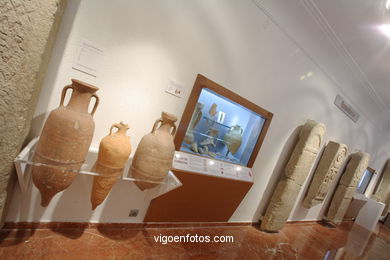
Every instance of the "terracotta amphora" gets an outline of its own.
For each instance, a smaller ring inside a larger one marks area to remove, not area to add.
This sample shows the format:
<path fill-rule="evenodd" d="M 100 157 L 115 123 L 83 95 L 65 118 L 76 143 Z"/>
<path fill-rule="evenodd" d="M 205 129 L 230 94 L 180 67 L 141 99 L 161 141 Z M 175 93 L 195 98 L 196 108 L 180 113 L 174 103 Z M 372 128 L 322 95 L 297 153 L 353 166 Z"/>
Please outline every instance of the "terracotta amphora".
<path fill-rule="evenodd" d="M 115 124 L 111 126 L 109 135 L 108 135 L 101 140 L 99 147 L 98 158 L 91 171 L 101 174 L 99 176 L 95 176 L 94 178 L 91 196 L 92 210 L 93 210 L 104 201 L 111 189 L 123 172 L 123 170 L 131 152 L 131 148 L 130 137 L 125 134 L 129 128 L 127 124 L 120 122 L 119 124 Z M 113 134 L 112 129 L 117 127 L 118 131 Z"/>
<path fill-rule="evenodd" d="M 243 129 L 238 125 L 233 125 L 224 136 L 223 139 L 228 149 L 227 155 L 229 151 L 230 152 L 231 152 L 234 156 L 241 145 L 242 141 L 242 139 Z"/>
<path fill-rule="evenodd" d="M 195 108 L 190 122 L 186 133 L 184 138 L 184 142 L 188 144 L 193 144 L 195 140 L 195 138 L 193 132 L 200 120 L 203 114 L 202 111 L 204 104 L 199 102 L 198 102 Z"/>
<path fill-rule="evenodd" d="M 92 117 L 96 110 L 99 103 L 99 98 L 95 93 L 99 88 L 83 82 L 72 79 L 72 84 L 63 88 L 59 107 L 51 112 L 46 121 L 35 151 L 33 161 L 42 165 L 32 167 L 32 176 L 33 182 L 40 191 L 41 195 L 41 206 L 47 206 L 54 195 L 59 192 L 64 190 L 72 183 L 85 159 L 94 133 L 94 122 Z M 64 101 L 66 93 L 68 89 L 72 89 L 72 94 L 68 104 L 64 107 Z M 96 99 L 94 106 L 91 113 L 88 112 L 88 107 L 92 97 Z"/>
<path fill-rule="evenodd" d="M 151 132 L 142 138 L 136 150 L 129 172 L 135 179 L 148 181 L 149 182 L 135 181 L 135 184 L 142 190 L 152 188 L 156 186 L 166 178 L 168 173 L 171 168 L 175 150 L 173 139 L 176 129 L 175 122 L 177 121 L 177 117 L 171 114 L 162 111 L 162 117 L 156 121 Z M 157 128 L 160 122 L 161 126 Z"/>
<path fill-rule="evenodd" d="M 213 103 L 209 110 L 209 114 L 212 118 L 213 117 L 217 114 L 217 104 Z"/>

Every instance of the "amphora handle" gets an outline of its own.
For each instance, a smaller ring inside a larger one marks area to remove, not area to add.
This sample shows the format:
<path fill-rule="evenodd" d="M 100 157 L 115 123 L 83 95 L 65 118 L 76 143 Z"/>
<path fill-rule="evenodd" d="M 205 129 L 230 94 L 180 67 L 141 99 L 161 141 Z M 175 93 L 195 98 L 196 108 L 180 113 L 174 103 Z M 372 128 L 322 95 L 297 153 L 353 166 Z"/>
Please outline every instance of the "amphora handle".
<path fill-rule="evenodd" d="M 163 121 L 162 119 L 157 119 L 159 120 L 156 120 L 153 126 L 151 134 L 152 133 L 154 133 L 157 128 L 160 122 L 162 125 Z M 174 136 L 176 132 L 176 125 L 173 123 L 169 124 L 171 125 L 172 128 L 173 126 L 173 130 L 171 131 L 171 135 Z"/>
<path fill-rule="evenodd" d="M 118 131 L 114 133 L 118 133 L 122 129 L 126 128 L 125 129 L 124 133 L 125 132 L 129 129 L 129 126 L 128 125 L 123 123 L 124 122 L 119 122 L 121 123 L 116 123 L 111 126 L 109 134 L 111 137 L 112 133 L 112 130 L 115 128 L 119 129 L 118 130 Z"/>
<path fill-rule="evenodd" d="M 68 85 L 64 87 L 62 91 L 60 103 L 60 106 L 64 106 L 64 102 L 67 90 L 70 89 L 74 90 L 73 89 L 73 86 L 72 85 Z"/>
<path fill-rule="evenodd" d="M 95 113 L 100 101 L 100 99 L 97 94 L 94 94 L 91 96 L 95 98 L 95 103 L 93 108 L 90 114 L 93 116 L 94 114 Z"/>
<path fill-rule="evenodd" d="M 112 131 L 115 127 L 116 128 L 119 130 L 120 129 L 120 125 L 116 123 L 114 124 L 110 127 L 110 131 L 109 133 L 110 137 L 112 135 Z"/>

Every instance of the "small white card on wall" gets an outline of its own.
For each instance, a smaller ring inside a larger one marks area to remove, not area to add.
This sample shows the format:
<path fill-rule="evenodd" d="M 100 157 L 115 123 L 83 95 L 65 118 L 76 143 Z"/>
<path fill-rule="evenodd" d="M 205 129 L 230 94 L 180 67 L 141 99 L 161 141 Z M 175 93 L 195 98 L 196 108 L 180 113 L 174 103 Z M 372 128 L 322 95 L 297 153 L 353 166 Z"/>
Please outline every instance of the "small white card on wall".
<path fill-rule="evenodd" d="M 169 86 L 168 84 L 168 88 L 165 91 L 168 93 L 173 95 L 179 98 L 182 98 L 184 93 L 184 89 L 181 84 L 173 80 L 171 80 Z"/>
<path fill-rule="evenodd" d="M 73 64 L 72 68 L 76 70 L 80 71 L 92 76 L 97 77 L 98 70 L 101 66 L 104 53 L 104 49 L 95 45 L 91 42 L 86 40 L 82 40 L 79 47 L 77 51 L 77 55 Z"/>

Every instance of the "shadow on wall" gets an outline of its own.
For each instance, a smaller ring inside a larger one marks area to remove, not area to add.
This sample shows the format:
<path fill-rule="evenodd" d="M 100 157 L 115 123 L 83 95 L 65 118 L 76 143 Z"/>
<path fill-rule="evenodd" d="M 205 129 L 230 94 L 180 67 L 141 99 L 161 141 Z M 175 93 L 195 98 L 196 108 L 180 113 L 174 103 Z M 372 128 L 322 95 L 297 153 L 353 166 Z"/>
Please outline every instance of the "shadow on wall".
<path fill-rule="evenodd" d="M 75 239 L 81 236 L 87 226 L 87 223 L 77 223 L 74 230 L 63 230 L 62 226 L 57 226 L 54 222 L 78 222 L 82 219 L 88 219 L 92 213 L 88 208 L 88 211 L 82 208 L 84 203 L 83 198 L 86 197 L 85 191 L 89 188 L 85 187 L 80 189 L 80 180 L 75 180 L 70 187 L 66 189 L 66 190 L 55 195 L 47 207 L 41 207 L 40 204 L 41 198 L 40 193 L 32 182 L 24 195 L 21 191 L 14 192 L 21 198 L 16 198 L 22 202 L 18 206 L 18 219 L 22 221 L 34 221 L 31 227 L 28 231 L 34 234 L 37 222 L 42 222 L 53 221 L 53 224 L 49 224 L 49 228 L 56 232 L 61 234 L 69 238 Z M 46 211 L 50 210 L 50 207 L 54 207 L 52 215 L 47 218 L 42 219 Z M 81 185 L 86 186 L 89 184 L 85 180 L 88 176 L 80 175 L 76 178 L 82 178 Z M 68 205 L 70 207 L 64 207 L 64 205 Z M 22 232 L 23 226 L 20 231 L 16 232 Z"/>
<path fill-rule="evenodd" d="M 104 202 L 96 208 L 99 223 L 107 223 L 111 222 L 122 223 L 142 223 L 147 210 L 150 203 L 150 195 L 148 192 L 149 190 L 142 191 L 137 187 L 135 183 L 123 180 L 119 180 L 113 187 L 106 198 Z M 134 211 L 134 216 L 130 216 L 130 211 Z"/>
<path fill-rule="evenodd" d="M 30 128 L 26 141 L 28 141 L 29 142 L 34 138 L 40 135 L 41 132 L 46 118 L 47 113 L 43 114 L 41 114 L 37 116 L 36 116 L 32 119 Z M 26 143 L 24 146 L 27 145 L 27 142 Z"/>
<path fill-rule="evenodd" d="M 104 202 L 95 209 L 95 211 L 99 211 L 99 218 L 98 223 L 108 223 L 113 220 L 113 216 L 122 216 L 123 220 L 118 223 L 114 223 L 112 227 L 108 225 L 97 224 L 97 231 L 105 237 L 109 238 L 113 240 L 127 240 L 131 238 L 135 238 L 142 228 L 141 223 L 138 229 L 130 226 L 119 229 L 118 228 L 114 229 L 114 228 L 119 226 L 126 222 L 125 219 L 129 214 L 131 208 L 135 208 L 139 209 L 139 205 L 134 205 L 134 200 L 130 198 L 140 198 L 140 195 L 137 195 L 138 189 L 134 184 L 127 181 L 119 180 L 113 187 L 107 196 Z M 127 198 L 123 198 L 123 194 L 125 194 L 128 193 L 129 197 Z M 124 201 L 128 201 L 128 203 L 123 203 Z M 119 206 L 121 202 L 122 206 Z M 115 218 L 115 222 L 118 220 Z"/>
<path fill-rule="evenodd" d="M 47 111 L 49 98 L 52 95 L 53 87 L 55 84 L 60 65 L 64 55 L 65 48 L 68 43 L 68 39 L 73 27 L 76 15 L 77 15 L 80 3 L 80 0 L 74 0 L 70 1 L 67 1 L 67 5 L 60 26 L 57 36 L 54 48 L 51 55 L 50 60 L 49 66 L 46 72 L 44 84 L 41 89 L 39 96 L 40 96 L 39 101 L 42 105 L 42 101 L 46 101 L 45 105 L 46 107 L 45 111 Z M 46 114 L 40 114 L 32 119 L 32 121 L 29 133 L 24 144 L 25 145 L 35 137 L 40 135 L 41 130 L 42 130 Z M 60 100 L 58 96 L 58 105 Z"/>
<path fill-rule="evenodd" d="M 84 220 L 90 219 L 93 213 L 90 207 L 85 207 L 85 205 L 91 205 L 85 201 L 89 199 L 91 189 L 92 177 L 82 174 L 78 174 L 78 175 L 71 185 L 65 190 L 61 194 L 60 198 L 56 201 L 55 200 L 56 204 L 50 219 L 55 222 L 78 222 L 77 227 L 74 231 L 70 232 L 67 230 L 59 229 L 53 226 L 52 230 L 65 236 L 70 238 L 75 239 L 81 236 L 84 232 L 84 230 L 88 225 Z"/>
<path fill-rule="evenodd" d="M 143 198 L 136 192 L 137 187 L 133 183 L 129 183 L 126 181 L 118 180 L 114 185 L 103 202 L 98 207 L 97 205 L 96 211 L 100 210 L 99 219 L 98 223 L 111 222 L 113 217 L 124 216 L 129 216 L 130 208 L 133 207 L 137 209 L 137 207 L 133 205 L 128 205 L 133 203 L 133 199 L 130 198 L 139 198 L 137 199 Z M 129 198 L 123 198 L 123 194 L 127 194 Z M 123 203 L 123 200 L 128 201 L 128 203 Z M 123 206 L 119 207 L 118 206 L 120 202 Z M 126 206 L 124 208 L 123 204 Z"/>
<path fill-rule="evenodd" d="M 292 132 L 283 148 L 275 167 L 273 172 L 264 192 L 260 203 L 255 213 L 255 216 L 264 216 L 266 210 L 270 202 L 272 196 L 277 184 L 283 175 L 284 173 L 284 169 L 289 160 L 294 148 L 298 142 L 298 137 L 302 126 L 303 125 L 299 126 Z"/>

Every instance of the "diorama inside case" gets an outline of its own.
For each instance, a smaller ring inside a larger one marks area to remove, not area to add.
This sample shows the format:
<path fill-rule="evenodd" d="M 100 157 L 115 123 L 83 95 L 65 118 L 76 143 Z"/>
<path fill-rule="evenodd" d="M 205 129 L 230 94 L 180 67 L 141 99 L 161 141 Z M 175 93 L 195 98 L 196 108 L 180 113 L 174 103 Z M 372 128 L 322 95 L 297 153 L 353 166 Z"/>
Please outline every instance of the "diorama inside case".
<path fill-rule="evenodd" d="M 254 154 L 258 152 L 267 127 L 268 127 L 272 114 L 259 107 L 252 110 L 243 104 L 248 101 L 238 103 L 233 100 L 237 96 L 237 101 L 242 101 L 244 99 L 200 75 L 197 82 L 202 81 L 203 83 L 194 85 L 199 88 L 193 100 L 191 101 L 193 109 L 183 138 L 180 143 L 180 151 L 187 152 L 236 164 L 247 166 Z M 251 108 L 255 105 L 251 103 Z"/>

